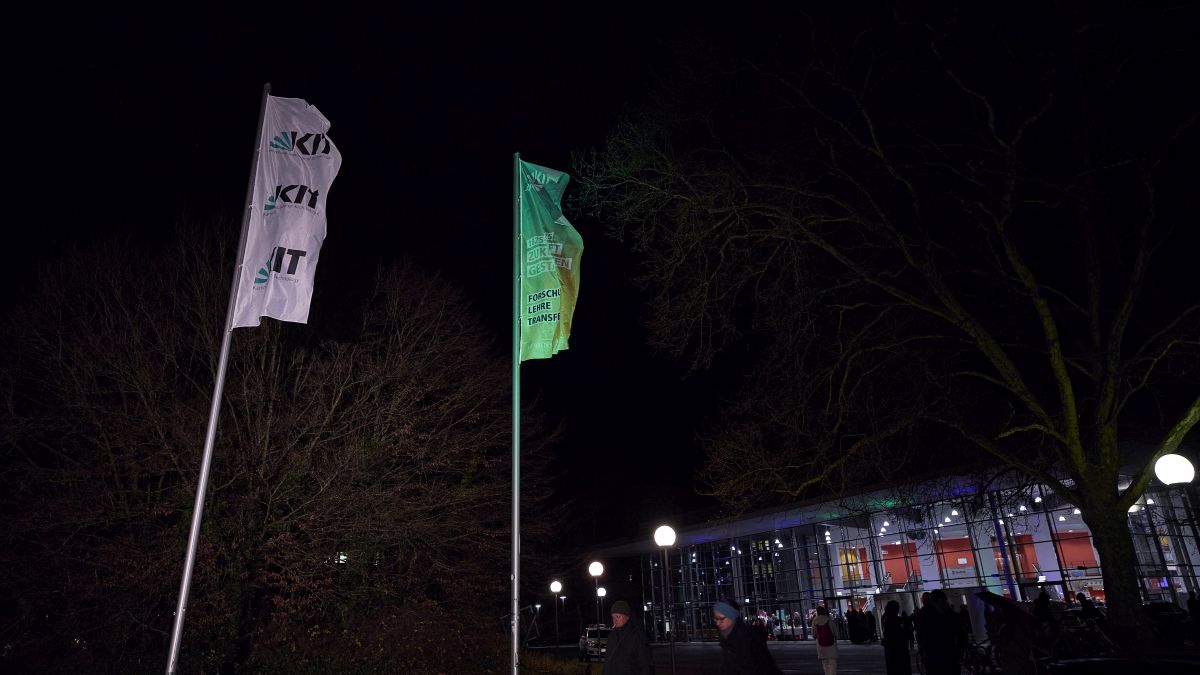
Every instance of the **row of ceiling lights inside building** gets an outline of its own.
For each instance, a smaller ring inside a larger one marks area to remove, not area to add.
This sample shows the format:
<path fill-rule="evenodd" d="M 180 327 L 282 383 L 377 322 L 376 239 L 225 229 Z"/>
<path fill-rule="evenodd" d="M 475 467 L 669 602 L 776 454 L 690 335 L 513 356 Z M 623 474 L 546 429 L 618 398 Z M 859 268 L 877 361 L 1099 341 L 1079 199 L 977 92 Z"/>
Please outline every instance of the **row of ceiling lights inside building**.
<path fill-rule="evenodd" d="M 1166 454 L 1156 462 L 1155 469 L 1156 476 L 1166 485 L 1191 482 L 1194 478 L 1194 469 L 1186 459 L 1174 454 Z M 943 517 L 943 525 L 952 523 L 952 517 L 959 516 L 957 508 L 952 508 L 950 515 Z M 1135 503 L 1129 507 L 1128 512 L 1133 515 L 1144 509 L 1142 504 Z M 880 535 L 885 535 L 891 521 L 885 520 L 879 532 Z M 825 543 L 832 544 L 830 528 L 824 531 Z M 1143 502 L 1147 506 L 1156 504 L 1152 498 L 1146 498 Z M 741 556 L 742 551 L 735 546 L 731 546 L 731 550 Z M 1018 505 L 1018 511 L 1023 513 L 1028 510 L 1026 506 Z M 1044 499 L 1038 495 L 1033 501 L 1040 504 Z M 1066 517 L 1060 514 L 1058 518 L 1058 522 L 1066 522 Z M 780 549 L 784 545 L 776 538 L 774 542 Z M 1081 515 L 1080 509 L 1074 508 L 1073 515 Z M 1008 512 L 1007 517 L 1012 518 L 1016 517 L 1016 513 Z M 1003 518 L 997 518 L 997 524 L 1004 524 Z M 692 552 L 692 562 L 695 562 L 696 553 Z M 938 534 L 940 529 L 934 528 L 933 533 Z"/>
<path fill-rule="evenodd" d="M 952 523 L 952 517 L 960 515 L 958 509 L 952 509 L 949 516 L 944 517 L 943 523 Z M 880 536 L 887 534 L 887 528 L 891 527 L 891 522 L 885 519 L 879 532 Z M 824 532 L 825 543 L 832 544 L 831 531 L 827 529 Z M 743 554 L 742 550 L 731 544 L 730 551 L 739 555 Z M 776 538 L 773 543 L 781 550 L 784 546 L 780 540 Z M 696 554 L 693 550 L 691 554 L 692 562 L 696 562 Z M 1018 510 L 1022 512 L 1027 511 L 1026 506 L 1021 505 Z M 1080 515 L 1081 511 L 1077 508 L 1072 511 L 1076 515 Z M 1058 521 L 1066 521 L 1065 516 L 1059 515 Z M 1154 503 L 1152 499 L 1148 499 L 1147 504 L 1153 505 Z M 1015 517 L 1016 513 L 1008 513 L 1008 517 Z M 933 533 L 938 534 L 940 529 L 934 528 Z M 1003 524 L 1003 519 L 997 519 L 998 524 Z M 1041 498 L 1037 497 L 1034 502 L 1041 502 Z M 898 544 L 901 542 L 897 541 L 894 543 Z"/>
<path fill-rule="evenodd" d="M 958 509 L 952 508 L 950 515 L 943 517 L 943 524 L 953 523 L 952 518 L 960 515 Z M 885 520 L 879 531 L 880 536 L 887 534 L 887 530 L 891 525 L 889 520 Z M 830 529 L 826 529 L 824 532 L 825 544 L 833 545 Z M 1136 513 L 1141 510 L 1137 503 L 1129 508 L 1129 513 Z M 730 551 L 742 556 L 742 551 L 735 546 L 731 546 Z M 1060 514 L 1056 520 L 1063 523 L 1067 520 L 1066 516 Z M 1151 498 L 1146 498 L 1145 505 L 1154 505 L 1155 501 Z M 696 563 L 696 552 L 691 552 L 691 562 Z M 1081 515 L 1081 509 L 1073 508 L 1073 515 Z M 782 550 L 783 545 L 778 538 L 773 541 Z M 1023 505 L 1019 505 L 1018 512 L 1026 512 L 1027 508 Z M 1034 502 L 1038 503 L 1042 502 L 1042 497 L 1035 497 Z M 1011 518 L 1016 517 L 1016 513 L 1011 512 L 1006 515 Z M 939 534 L 939 528 L 933 528 L 933 534 Z M 1004 520 L 1000 517 L 996 523 L 1003 524 Z M 897 546 L 903 542 L 898 540 L 892 543 Z M 1074 529 L 1068 529 L 1068 533 L 1073 533 Z M 1017 531 L 1016 536 L 1024 533 Z M 775 557 L 779 557 L 779 553 L 774 553 Z M 761 554 L 757 559 L 762 560 Z M 725 565 L 730 565 L 727 560 Z"/>
<path fill-rule="evenodd" d="M 1189 482 L 1194 479 L 1194 470 L 1189 462 L 1177 455 L 1164 455 L 1156 464 L 1155 471 L 1158 478 L 1167 485 Z M 957 508 L 952 508 L 950 514 L 942 519 L 943 524 L 951 524 L 953 517 L 960 516 Z M 1143 510 L 1143 505 L 1136 503 L 1129 507 L 1128 513 L 1135 514 Z M 887 534 L 887 528 L 891 527 L 890 521 L 885 519 L 878 533 L 882 536 Z M 830 526 L 826 525 L 824 536 L 826 545 L 832 545 Z M 1152 498 L 1145 498 L 1144 506 L 1150 506 L 1156 504 Z M 730 546 L 731 551 L 742 556 L 742 551 L 735 546 Z M 1020 504 L 1017 511 L 1023 513 L 1028 511 L 1026 506 Z M 1060 522 L 1066 522 L 1066 516 L 1061 514 L 1056 518 Z M 782 550 L 783 545 L 778 538 L 773 541 Z M 1033 501 L 1040 504 L 1044 499 L 1038 495 Z M 696 563 L 696 554 L 694 551 L 691 555 L 691 562 Z M 1074 508 L 1073 515 L 1081 515 L 1080 509 Z M 1016 513 L 1008 512 L 1007 517 L 1012 518 L 1016 517 Z M 1003 518 L 997 518 L 997 524 L 1004 524 Z M 933 534 L 939 534 L 939 528 L 933 528 Z M 1068 529 L 1068 533 L 1073 533 L 1074 529 Z M 893 543 L 897 545 L 902 542 L 898 540 Z M 1017 536 L 1023 532 L 1015 532 Z M 757 559 L 762 560 L 761 554 Z M 775 553 L 775 558 L 780 554 Z"/>

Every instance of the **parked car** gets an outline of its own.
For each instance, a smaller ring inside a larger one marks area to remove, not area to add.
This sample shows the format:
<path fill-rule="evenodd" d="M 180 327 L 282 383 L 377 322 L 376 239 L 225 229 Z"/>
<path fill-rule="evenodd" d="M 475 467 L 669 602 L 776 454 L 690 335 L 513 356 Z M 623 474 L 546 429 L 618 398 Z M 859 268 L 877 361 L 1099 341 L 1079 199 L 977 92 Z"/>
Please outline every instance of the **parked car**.
<path fill-rule="evenodd" d="M 1177 604 L 1167 601 L 1151 601 L 1143 604 L 1148 623 L 1162 640 L 1170 646 L 1177 646 L 1182 644 L 1187 640 L 1195 640 L 1196 632 L 1196 625 L 1189 613 Z"/>
<path fill-rule="evenodd" d="M 588 625 L 579 641 L 579 661 L 589 661 L 593 658 L 602 659 L 606 656 L 607 642 L 610 628 L 604 625 Z"/>

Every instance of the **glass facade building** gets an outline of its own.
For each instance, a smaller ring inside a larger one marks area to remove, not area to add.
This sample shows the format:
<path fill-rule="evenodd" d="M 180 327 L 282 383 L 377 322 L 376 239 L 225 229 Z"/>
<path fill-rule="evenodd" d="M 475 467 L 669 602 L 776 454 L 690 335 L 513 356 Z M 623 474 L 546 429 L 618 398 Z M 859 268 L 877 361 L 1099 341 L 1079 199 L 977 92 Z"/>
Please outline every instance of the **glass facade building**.
<path fill-rule="evenodd" d="M 650 542 L 609 550 L 609 555 L 638 555 L 645 615 L 660 640 L 673 625 L 677 642 L 716 639 L 710 608 L 716 599 L 733 598 L 742 604 L 747 618 L 760 617 L 779 639 L 809 639 L 809 621 L 817 605 L 824 604 L 840 622 L 851 606 L 878 615 L 888 600 L 898 600 L 903 610 L 913 613 L 923 592 L 944 588 L 953 605 L 966 605 L 976 634 L 982 635 L 982 607 L 974 593 L 983 589 L 1020 601 L 1032 601 L 1043 587 L 1058 601 L 1081 592 L 1101 605 L 1105 599 L 1100 560 L 1080 511 L 1040 485 L 983 491 L 966 486 L 914 486 L 902 496 L 880 493 L 832 502 L 810 503 L 709 526 L 682 529 L 666 556 Z M 1164 600 L 1185 604 L 1188 591 L 1200 592 L 1197 574 L 1200 557 L 1195 511 L 1183 490 L 1161 487 L 1147 491 L 1128 516 L 1137 556 L 1143 600 Z"/>

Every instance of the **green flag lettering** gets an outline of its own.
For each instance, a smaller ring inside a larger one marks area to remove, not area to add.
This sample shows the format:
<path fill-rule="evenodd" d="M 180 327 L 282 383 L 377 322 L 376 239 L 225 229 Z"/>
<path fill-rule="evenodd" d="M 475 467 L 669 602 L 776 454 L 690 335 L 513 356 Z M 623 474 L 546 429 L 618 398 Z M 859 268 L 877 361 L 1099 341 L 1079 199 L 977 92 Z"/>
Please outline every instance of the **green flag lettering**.
<path fill-rule="evenodd" d="M 519 313 L 521 331 L 520 360 L 549 358 L 559 351 L 567 349 L 573 314 L 579 290 L 579 268 L 583 247 L 583 239 L 562 213 L 561 200 L 569 179 L 568 174 L 519 160 L 519 177 L 521 226 L 520 261 L 522 297 Z"/>

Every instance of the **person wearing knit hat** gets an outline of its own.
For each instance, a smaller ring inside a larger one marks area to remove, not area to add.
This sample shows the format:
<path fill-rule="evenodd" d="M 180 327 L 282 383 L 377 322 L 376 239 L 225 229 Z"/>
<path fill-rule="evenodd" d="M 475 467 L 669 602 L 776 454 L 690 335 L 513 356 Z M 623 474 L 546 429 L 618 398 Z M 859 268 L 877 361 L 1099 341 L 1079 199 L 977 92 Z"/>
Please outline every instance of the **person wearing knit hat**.
<path fill-rule="evenodd" d="M 740 607 L 732 600 L 722 600 L 714 603 L 712 613 L 713 622 L 720 632 L 720 644 L 722 651 L 722 664 L 721 673 L 782 675 L 767 648 L 766 632 L 755 631 L 742 621 Z"/>
<path fill-rule="evenodd" d="M 612 627 L 608 636 L 605 663 L 602 671 L 604 675 L 649 675 L 654 673 L 654 667 L 645 633 L 639 621 L 634 620 L 630 606 L 625 600 L 617 600 L 611 607 Z"/>
<path fill-rule="evenodd" d="M 718 614 L 735 622 L 739 619 L 741 615 L 739 610 L 729 603 L 724 601 L 718 601 L 713 605 L 714 617 Z M 729 631 L 721 631 L 727 636 Z M 731 630 L 733 624 L 728 624 Z"/>

